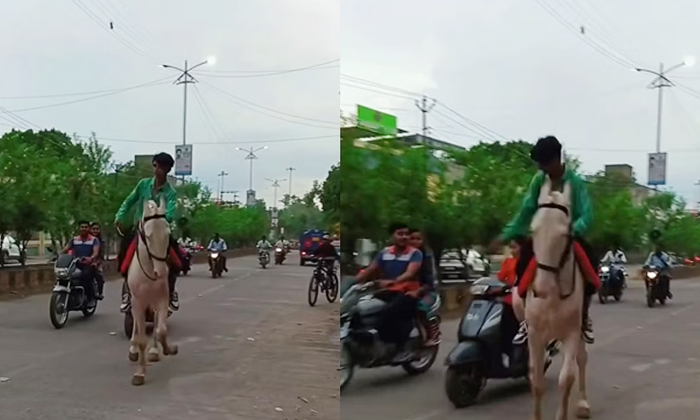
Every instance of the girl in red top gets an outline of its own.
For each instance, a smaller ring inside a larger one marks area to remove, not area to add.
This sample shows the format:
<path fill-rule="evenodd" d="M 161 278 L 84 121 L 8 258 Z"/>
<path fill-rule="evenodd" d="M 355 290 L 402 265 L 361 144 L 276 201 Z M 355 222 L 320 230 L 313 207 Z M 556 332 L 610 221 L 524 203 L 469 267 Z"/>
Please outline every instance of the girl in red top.
<path fill-rule="evenodd" d="M 501 269 L 498 274 L 498 279 L 513 288 L 511 296 L 506 296 L 505 301 L 506 303 L 512 306 L 519 323 L 524 320 L 524 306 L 522 300 L 517 292 L 517 288 L 515 288 L 516 274 L 516 266 L 520 253 L 521 243 L 517 239 L 510 242 L 509 246 L 511 256 L 505 259 L 502 264 Z"/>

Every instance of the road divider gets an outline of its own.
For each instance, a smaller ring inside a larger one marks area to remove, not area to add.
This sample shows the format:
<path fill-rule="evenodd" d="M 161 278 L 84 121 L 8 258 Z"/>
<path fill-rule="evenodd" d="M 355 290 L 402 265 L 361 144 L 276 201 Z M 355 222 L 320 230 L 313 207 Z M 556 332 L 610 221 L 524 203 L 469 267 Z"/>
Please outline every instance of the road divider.
<path fill-rule="evenodd" d="M 51 291 L 55 281 L 53 264 L 48 264 L 31 265 L 23 267 L 8 267 L 0 271 L 0 299 L 14 298 L 39 293 L 43 293 Z M 118 272 L 116 260 L 104 261 L 103 268 L 104 277 L 107 282 L 121 277 Z M 232 250 L 226 252 L 227 259 L 232 259 L 242 257 L 255 255 L 258 251 L 252 247 Z M 208 254 L 205 252 L 199 252 L 192 255 L 191 264 L 203 264 L 207 263 Z"/>

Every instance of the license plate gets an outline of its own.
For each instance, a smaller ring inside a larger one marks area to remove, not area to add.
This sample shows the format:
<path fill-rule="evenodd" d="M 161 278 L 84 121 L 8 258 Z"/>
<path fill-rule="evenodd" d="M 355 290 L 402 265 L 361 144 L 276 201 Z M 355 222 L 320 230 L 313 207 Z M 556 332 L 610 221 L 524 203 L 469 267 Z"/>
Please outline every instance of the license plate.
<path fill-rule="evenodd" d="M 312 240 L 314 242 L 319 242 L 320 240 L 320 238 L 318 237 L 313 237 Z"/>
<path fill-rule="evenodd" d="M 342 325 L 340 329 L 340 339 L 342 340 L 347 337 L 349 330 L 349 323 L 346 323 Z"/>

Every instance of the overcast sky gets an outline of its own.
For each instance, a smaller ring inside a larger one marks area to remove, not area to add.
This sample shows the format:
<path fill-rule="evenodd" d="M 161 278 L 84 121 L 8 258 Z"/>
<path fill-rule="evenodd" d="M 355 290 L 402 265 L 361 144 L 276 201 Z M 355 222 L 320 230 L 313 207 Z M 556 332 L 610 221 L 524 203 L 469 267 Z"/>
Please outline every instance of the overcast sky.
<path fill-rule="evenodd" d="M 0 35 L 6 42 L 0 43 L 2 89 L 0 93 L 0 106 L 8 110 L 19 110 L 86 98 L 94 95 L 15 99 L 9 97 L 51 95 L 121 89 L 167 78 L 163 83 L 67 105 L 15 113 L 39 127 L 56 129 L 86 136 L 94 130 L 103 143 L 110 146 L 118 162 L 133 160 L 133 155 L 166 151 L 174 155 L 174 145 L 182 142 L 183 86 L 172 86 L 178 72 L 158 67 L 161 62 L 183 67 L 186 59 L 193 65 L 215 55 L 217 64 L 203 66 L 193 72 L 201 84 L 189 87 L 187 140 L 194 145 L 194 176 L 217 192 L 217 172 L 228 171 L 224 190 L 238 190 L 243 201 L 249 180 L 248 162 L 236 147 L 270 147 L 258 154 L 260 159 L 255 162 L 254 189 L 271 205 L 273 190 L 264 178 L 290 178 L 284 168 L 293 167 L 293 192 L 300 195 L 310 188 L 313 179 L 324 180 L 331 165 L 339 161 L 338 130 L 338 61 L 315 69 L 261 77 L 261 72 L 289 70 L 339 59 L 339 2 L 324 0 L 189 1 L 85 0 L 69 1 L 15 0 L 5 2 Z M 0 129 L 8 130 L 13 117 L 0 113 Z M 302 141 L 263 142 L 270 140 L 326 136 Z M 286 181 L 279 196 L 289 189 Z M 16 128 L 30 127 L 26 121 Z M 236 96 L 235 100 L 220 91 Z M 149 143 L 132 142 L 146 139 Z"/>
<path fill-rule="evenodd" d="M 520 138 L 531 141 L 548 134 L 557 135 L 568 151 L 582 159 L 584 171 L 593 173 L 612 163 L 631 163 L 641 184 L 647 182 L 647 153 L 656 149 L 657 90 L 645 89 L 654 76 L 630 70 L 636 66 L 657 70 L 662 60 L 668 69 L 690 55 L 700 59 L 700 2 L 689 0 L 664 1 L 596 0 L 502 0 L 489 2 L 470 0 L 404 1 L 399 4 L 389 1 L 352 0 L 341 3 L 342 50 L 341 107 L 350 112 L 356 102 L 397 115 L 401 126 L 415 131 L 420 124 L 420 114 L 414 105 L 412 95 L 348 77 L 360 78 L 437 98 L 438 104 L 427 118 L 435 137 L 467 146 L 477 141 L 469 123 L 439 104 L 443 104 L 497 133 L 488 133 L 490 138 Z M 662 150 L 668 152 L 668 186 L 694 202 L 700 197 L 698 188 L 700 149 L 700 65 L 675 69 L 668 77 L 683 85 L 664 90 Z"/>

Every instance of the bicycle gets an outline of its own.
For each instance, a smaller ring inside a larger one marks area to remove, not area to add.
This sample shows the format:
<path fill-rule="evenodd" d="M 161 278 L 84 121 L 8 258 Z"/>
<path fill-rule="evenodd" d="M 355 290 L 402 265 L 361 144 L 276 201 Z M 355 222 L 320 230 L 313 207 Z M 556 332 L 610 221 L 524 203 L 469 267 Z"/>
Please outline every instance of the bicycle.
<path fill-rule="evenodd" d="M 339 291 L 339 282 L 335 265 L 334 265 L 329 277 L 328 270 L 324 262 L 335 262 L 335 258 L 329 258 L 318 260 L 310 281 L 308 291 L 308 304 L 313 307 L 317 303 L 319 291 L 319 288 L 326 296 L 326 298 L 329 303 L 333 303 L 337 299 Z"/>

